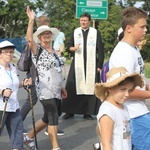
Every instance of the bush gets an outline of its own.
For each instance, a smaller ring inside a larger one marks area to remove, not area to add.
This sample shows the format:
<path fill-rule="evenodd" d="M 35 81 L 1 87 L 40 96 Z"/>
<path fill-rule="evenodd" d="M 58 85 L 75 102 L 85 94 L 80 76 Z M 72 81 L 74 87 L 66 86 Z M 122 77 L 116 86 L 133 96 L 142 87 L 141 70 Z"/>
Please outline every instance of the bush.
<path fill-rule="evenodd" d="M 69 52 L 65 52 L 64 51 L 63 56 L 67 58 L 68 56 L 69 58 Z"/>
<path fill-rule="evenodd" d="M 146 40 L 146 45 L 145 43 L 142 47 L 142 50 L 140 52 L 145 62 L 150 62 L 150 56 L 149 58 L 150 54 L 150 49 L 149 51 L 150 45 L 150 34 L 148 34 Z"/>
<path fill-rule="evenodd" d="M 145 65 L 145 76 L 146 78 L 150 78 L 150 62 L 146 62 Z"/>

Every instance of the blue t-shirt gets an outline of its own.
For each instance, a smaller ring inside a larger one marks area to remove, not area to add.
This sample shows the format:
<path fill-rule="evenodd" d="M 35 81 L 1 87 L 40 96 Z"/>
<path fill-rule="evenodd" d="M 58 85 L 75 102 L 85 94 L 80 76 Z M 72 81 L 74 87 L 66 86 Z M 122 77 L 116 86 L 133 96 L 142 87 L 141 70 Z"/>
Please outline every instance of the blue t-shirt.
<path fill-rule="evenodd" d="M 54 46 L 53 46 L 55 50 L 59 50 L 60 48 L 60 44 L 64 44 L 64 38 L 65 36 L 63 32 L 60 32 L 58 36 L 54 42 Z"/>

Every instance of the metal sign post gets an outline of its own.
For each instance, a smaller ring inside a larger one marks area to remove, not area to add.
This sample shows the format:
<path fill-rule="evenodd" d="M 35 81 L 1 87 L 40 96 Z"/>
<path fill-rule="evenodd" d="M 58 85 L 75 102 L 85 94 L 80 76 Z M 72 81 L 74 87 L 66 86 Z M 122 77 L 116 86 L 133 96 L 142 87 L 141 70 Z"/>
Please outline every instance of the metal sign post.
<path fill-rule="evenodd" d="M 95 20 L 93 20 L 93 28 L 95 28 Z"/>

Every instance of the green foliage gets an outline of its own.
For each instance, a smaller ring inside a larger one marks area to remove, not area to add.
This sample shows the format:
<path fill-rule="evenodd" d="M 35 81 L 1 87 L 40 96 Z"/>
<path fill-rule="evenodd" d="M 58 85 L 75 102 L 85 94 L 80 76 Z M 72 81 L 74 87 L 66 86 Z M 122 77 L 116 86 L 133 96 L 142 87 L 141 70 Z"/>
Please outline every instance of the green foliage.
<path fill-rule="evenodd" d="M 142 46 L 141 54 L 144 60 L 144 61 L 149 62 L 150 62 L 150 49 L 149 51 L 150 47 L 150 34 L 148 34 L 146 38 L 146 44 Z"/>
<path fill-rule="evenodd" d="M 15 0 L 6 0 L 8 1 L 4 1 L 0 2 L 1 6 L 0 13 L 0 38 L 8 38 L 6 37 L 13 38 L 23 36 L 25 36 L 28 20 L 27 21 L 26 8 L 28 6 L 32 7 L 31 8 L 36 10 L 36 5 L 28 0 L 19 0 L 21 1 Z M 40 0 L 38 0 L 38 3 L 37 3 L 39 6 Z"/>
<path fill-rule="evenodd" d="M 43 14 L 49 17 L 51 21 L 50 22 L 50 26 L 53 27 L 61 27 L 63 32 L 65 33 L 66 37 L 65 46 L 66 44 L 66 52 L 69 52 L 67 47 L 70 36 L 73 30 L 74 29 L 79 26 L 79 19 L 76 18 L 76 0 L 38 0 L 34 1 L 34 3 L 29 0 L 0 0 L 0 38 L 9 37 L 9 38 L 13 37 L 24 37 L 26 33 L 26 30 L 28 22 L 28 18 L 26 14 L 26 6 L 29 5 L 34 11 L 36 15 L 38 11 L 42 11 L 41 15 Z M 108 59 L 117 42 L 116 37 L 117 39 L 117 32 L 120 27 L 120 21 L 121 13 L 124 8 L 125 7 L 129 6 L 133 6 L 137 1 L 137 0 L 131 0 L 133 1 L 125 0 L 125 3 L 122 3 L 122 0 L 112 0 L 108 0 L 108 19 L 106 20 L 95 20 L 96 28 L 101 32 L 102 40 L 104 44 L 105 51 L 105 55 Z M 142 51 L 141 52 L 143 57 L 145 61 L 150 61 L 148 57 L 149 56 L 150 38 L 148 34 L 147 38 L 147 42 L 144 46 Z M 138 1 L 142 1 L 146 3 L 141 7 L 148 12 L 149 12 L 150 5 L 150 1 L 148 0 L 138 0 Z M 150 28 L 150 18 L 149 16 L 147 23 L 148 21 L 148 27 L 147 25 L 148 30 L 147 33 L 150 34 L 149 32 Z M 70 55 L 70 53 L 66 53 L 66 55 Z M 92 20 L 91 22 L 91 27 L 92 25 Z"/>
<path fill-rule="evenodd" d="M 120 19 L 121 15 L 120 15 L 123 9 L 120 5 L 116 5 L 114 1 L 115 0 L 109 0 L 108 11 L 108 19 L 106 20 L 100 20 L 99 22 L 98 29 L 100 30 L 102 38 L 102 40 L 104 44 L 105 53 L 108 55 L 110 55 L 113 49 L 116 44 L 117 40 L 117 32 L 120 27 Z"/>
<path fill-rule="evenodd" d="M 145 76 L 146 78 L 150 78 L 150 63 L 147 63 L 146 61 L 145 66 Z"/>
<path fill-rule="evenodd" d="M 63 55 L 65 57 L 69 57 L 69 52 L 64 52 Z"/>
<path fill-rule="evenodd" d="M 76 1 L 74 0 L 57 0 L 47 0 L 45 10 L 45 14 L 49 17 L 51 21 L 50 22 L 50 26 L 53 27 L 61 27 L 63 32 L 65 33 L 66 39 L 65 44 L 66 42 L 66 47 L 68 44 L 68 40 L 69 42 L 70 35 L 74 28 L 78 27 L 79 25 L 79 20 L 75 18 Z"/>

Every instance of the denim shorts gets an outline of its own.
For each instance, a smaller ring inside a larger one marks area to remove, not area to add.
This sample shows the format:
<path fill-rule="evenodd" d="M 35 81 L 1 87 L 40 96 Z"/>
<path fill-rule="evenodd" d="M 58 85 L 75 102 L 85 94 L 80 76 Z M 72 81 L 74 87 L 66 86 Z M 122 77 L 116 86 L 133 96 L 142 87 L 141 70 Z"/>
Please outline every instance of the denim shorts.
<path fill-rule="evenodd" d="M 50 125 L 58 125 L 58 118 L 61 114 L 61 100 L 54 98 L 52 99 L 40 100 L 40 101 L 43 106 L 44 114 L 42 118 L 42 121 Z"/>
<path fill-rule="evenodd" d="M 146 114 L 136 118 L 131 119 L 130 123 L 131 125 L 131 136 L 132 146 L 132 150 L 150 150 L 150 113 L 148 113 Z"/>

